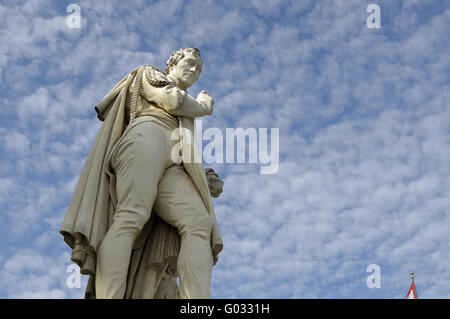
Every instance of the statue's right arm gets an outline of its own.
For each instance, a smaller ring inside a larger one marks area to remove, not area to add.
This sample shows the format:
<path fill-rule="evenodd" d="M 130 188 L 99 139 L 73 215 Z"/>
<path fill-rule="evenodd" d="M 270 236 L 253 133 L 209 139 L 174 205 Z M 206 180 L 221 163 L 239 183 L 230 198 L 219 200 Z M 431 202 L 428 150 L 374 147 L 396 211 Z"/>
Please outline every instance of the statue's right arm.
<path fill-rule="evenodd" d="M 150 102 L 154 103 L 168 112 L 173 115 L 192 117 L 198 117 L 212 114 L 213 110 L 213 103 L 209 103 L 201 99 L 196 99 L 180 89 L 173 83 L 171 83 L 161 87 L 151 85 L 147 80 L 145 72 L 149 72 L 147 68 L 143 73 L 142 82 L 142 94 L 144 98 Z"/>

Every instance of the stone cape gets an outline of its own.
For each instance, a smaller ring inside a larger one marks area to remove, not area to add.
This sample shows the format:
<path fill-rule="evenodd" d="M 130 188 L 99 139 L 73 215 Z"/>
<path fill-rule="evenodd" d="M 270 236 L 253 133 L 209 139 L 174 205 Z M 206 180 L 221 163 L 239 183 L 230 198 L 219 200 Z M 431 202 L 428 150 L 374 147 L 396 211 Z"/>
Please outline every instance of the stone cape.
<path fill-rule="evenodd" d="M 108 162 L 108 157 L 115 144 L 126 131 L 127 127 L 125 117 L 127 92 L 135 77 L 141 67 L 134 70 L 120 81 L 103 99 L 96 107 L 98 117 L 103 123 L 88 157 L 85 162 L 80 177 L 60 231 L 66 243 L 73 249 L 72 260 L 80 266 L 81 273 L 90 275 L 85 296 L 87 298 L 95 298 L 95 282 L 96 252 L 104 236 L 112 223 L 114 212 L 114 201 L 110 195 L 115 191 L 114 173 L 110 169 Z M 169 269 L 173 272 L 173 265 L 176 260 L 176 251 L 180 248 L 177 230 L 165 223 L 153 213 L 151 218 L 134 243 L 125 298 L 140 297 L 133 292 L 135 279 L 139 277 L 139 271 L 145 269 L 149 262 L 157 266 L 172 265 Z M 218 254 L 222 249 L 222 242 L 211 200 L 202 163 L 191 163 L 184 166 L 200 193 L 210 214 L 214 219 L 213 230 L 211 238 L 211 246 L 215 262 L 217 262 Z M 193 119 L 180 117 L 180 125 L 194 130 Z M 151 245 L 155 254 L 145 255 Z M 150 238 L 150 233 L 160 238 Z"/>

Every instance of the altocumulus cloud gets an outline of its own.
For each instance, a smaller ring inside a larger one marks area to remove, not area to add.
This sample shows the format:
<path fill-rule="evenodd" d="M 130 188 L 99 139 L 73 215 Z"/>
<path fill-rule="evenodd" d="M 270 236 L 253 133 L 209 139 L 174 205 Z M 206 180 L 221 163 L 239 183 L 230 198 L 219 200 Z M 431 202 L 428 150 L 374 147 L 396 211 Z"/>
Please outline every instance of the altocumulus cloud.
<path fill-rule="evenodd" d="M 76 2 L 81 8 L 81 28 L 69 29 L 66 24 L 66 8 L 72 1 L 25 0 L 0 3 L 0 77 L 0 234 L 0 296 L 7 298 L 81 298 L 84 289 L 69 289 L 66 284 L 70 253 L 58 232 L 84 161 L 101 124 L 96 118 L 93 107 L 123 76 L 138 65 L 149 64 L 162 68 L 169 54 L 180 47 L 198 46 L 204 58 L 204 71 L 190 93 L 207 89 L 216 100 L 214 115 L 203 120 L 203 128 L 252 127 L 280 128 L 280 168 L 276 175 L 259 175 L 259 168 L 252 164 L 212 164 L 225 181 L 224 192 L 215 202 L 225 246 L 214 271 L 212 293 L 217 298 L 403 298 L 409 285 L 409 271 L 415 271 L 417 287 L 421 298 L 448 297 L 450 258 L 449 239 L 450 175 L 449 46 L 448 36 L 450 9 L 445 1 L 377 1 L 381 9 L 382 29 L 367 29 L 366 2 L 356 1 L 182 1 Z M 381 289 L 370 289 L 366 286 L 367 266 L 374 263 L 381 267 Z"/>

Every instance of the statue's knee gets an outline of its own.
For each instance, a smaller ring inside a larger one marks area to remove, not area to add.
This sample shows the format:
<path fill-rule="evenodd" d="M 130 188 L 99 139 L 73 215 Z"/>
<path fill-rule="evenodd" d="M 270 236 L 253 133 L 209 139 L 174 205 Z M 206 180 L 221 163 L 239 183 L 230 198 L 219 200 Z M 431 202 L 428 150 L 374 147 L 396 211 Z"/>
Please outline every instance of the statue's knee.
<path fill-rule="evenodd" d="M 114 223 L 117 223 L 117 227 L 122 231 L 132 233 L 137 236 L 142 230 L 144 226 L 148 220 L 150 216 L 146 213 L 137 212 L 133 211 L 118 211 L 114 216 Z"/>
<path fill-rule="evenodd" d="M 211 232 L 212 226 L 212 220 L 211 218 L 208 214 L 207 216 L 203 216 L 196 218 L 184 227 L 183 235 L 199 235 L 204 236 L 208 239 Z"/>

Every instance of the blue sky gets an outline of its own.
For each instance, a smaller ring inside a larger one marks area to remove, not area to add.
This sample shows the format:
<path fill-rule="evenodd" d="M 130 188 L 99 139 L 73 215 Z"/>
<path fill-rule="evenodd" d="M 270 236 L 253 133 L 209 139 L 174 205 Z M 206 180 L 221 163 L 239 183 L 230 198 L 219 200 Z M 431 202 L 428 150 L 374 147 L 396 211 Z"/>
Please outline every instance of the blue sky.
<path fill-rule="evenodd" d="M 80 289 L 66 287 L 71 252 L 58 232 L 83 164 L 101 124 L 97 119 L 93 107 L 119 80 L 138 65 L 149 64 L 162 68 L 171 52 L 182 47 L 199 47 L 203 58 L 203 71 L 198 81 L 189 91 L 193 96 L 205 88 L 215 99 L 214 114 L 203 119 L 203 128 L 279 128 L 280 168 L 276 175 L 261 175 L 257 164 L 210 164 L 225 181 L 224 192 L 214 203 L 224 242 L 224 249 L 213 272 L 212 298 L 404 298 L 410 285 L 409 271 L 414 271 L 419 298 L 450 298 L 450 284 L 450 166 L 449 51 L 450 3 L 446 1 L 255 1 L 58 1 L 0 1 L 0 298 L 81 298 L 84 293 L 85 276 Z M 381 29 L 368 29 L 366 7 L 372 2 L 381 7 Z M 72 2 L 81 7 L 81 29 L 68 28 L 66 8 Z M 366 267 L 375 263 L 381 268 L 381 288 L 368 289 Z"/>

